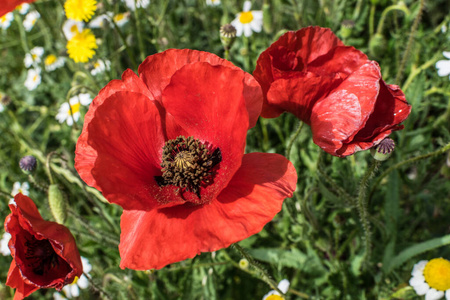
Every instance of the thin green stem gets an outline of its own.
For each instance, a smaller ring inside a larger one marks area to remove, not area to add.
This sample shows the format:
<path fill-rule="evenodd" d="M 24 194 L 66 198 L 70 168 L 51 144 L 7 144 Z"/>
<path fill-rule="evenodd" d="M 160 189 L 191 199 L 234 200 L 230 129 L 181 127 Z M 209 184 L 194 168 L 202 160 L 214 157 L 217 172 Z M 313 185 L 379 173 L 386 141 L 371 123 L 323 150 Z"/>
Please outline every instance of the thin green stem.
<path fill-rule="evenodd" d="M 291 150 L 293 145 L 300 133 L 303 127 L 304 123 L 301 121 L 299 121 L 299 124 L 297 129 L 295 133 L 290 140 L 286 150 L 286 157 L 289 161 L 290 158 L 290 156 Z"/>
<path fill-rule="evenodd" d="M 144 52 L 144 47 L 142 35 L 141 30 L 141 19 L 138 12 L 139 10 L 137 6 L 136 6 L 134 11 L 134 15 L 136 22 L 136 27 L 138 42 L 138 44 L 140 52 L 140 57 L 141 61 L 144 61 L 146 56 Z"/>
<path fill-rule="evenodd" d="M 407 16 L 409 13 L 409 11 L 406 6 L 402 3 L 403 4 L 392 5 L 388 7 L 383 11 L 378 24 L 377 29 L 377 34 L 382 34 L 383 30 L 383 27 L 386 20 L 387 14 L 392 11 L 398 10 L 404 12 Z"/>
<path fill-rule="evenodd" d="M 369 32 L 371 38 L 374 34 L 374 22 L 376 7 L 374 4 L 372 4 L 370 9 L 369 24 Z"/>
<path fill-rule="evenodd" d="M 46 171 L 49 178 L 50 185 L 54 184 L 54 181 L 52 176 L 50 164 L 52 156 L 56 154 L 57 153 L 53 151 L 48 154 L 46 158 L 46 162 L 45 167 L 46 165 Z"/>
<path fill-rule="evenodd" d="M 86 277 L 94 290 L 99 293 L 103 295 L 106 299 L 111 300 L 113 299 L 108 293 L 91 278 L 89 274 L 83 272 L 83 273 Z"/>

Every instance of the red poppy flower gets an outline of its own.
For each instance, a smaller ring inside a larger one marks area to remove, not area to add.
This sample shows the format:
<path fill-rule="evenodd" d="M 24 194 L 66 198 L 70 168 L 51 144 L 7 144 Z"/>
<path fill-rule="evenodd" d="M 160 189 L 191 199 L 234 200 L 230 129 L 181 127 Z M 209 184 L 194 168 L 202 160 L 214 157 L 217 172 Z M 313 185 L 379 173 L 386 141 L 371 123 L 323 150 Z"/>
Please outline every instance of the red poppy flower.
<path fill-rule="evenodd" d="M 366 55 L 352 47 L 345 46 L 333 33 L 330 29 L 317 27 L 307 27 L 295 32 L 287 32 L 260 55 L 253 75 L 261 85 L 264 96 L 264 101 L 261 116 L 268 118 L 274 118 L 286 111 L 292 113 L 311 127 L 314 142 L 327 152 L 333 155 L 343 157 L 376 145 L 393 131 L 404 128 L 400 124 L 408 117 L 411 107 L 406 101 L 403 93 L 398 86 L 385 84 L 381 77 L 380 68 L 376 62 L 368 60 Z"/>
<path fill-rule="evenodd" d="M 82 133 L 77 143 L 75 162 L 76 169 L 85 182 L 99 189 L 108 200 L 125 208 L 121 221 L 121 241 L 119 246 L 122 268 L 141 269 L 161 268 L 170 263 L 193 257 L 201 252 L 215 251 L 256 233 L 280 211 L 283 199 L 291 197 L 296 185 L 297 175 L 291 163 L 280 155 L 259 153 L 244 154 L 246 135 L 248 128 L 254 126 L 261 110 L 262 94 L 259 86 L 252 76 L 224 60 L 212 54 L 200 51 L 171 49 L 147 58 L 139 67 L 139 77 L 129 70 L 125 71 L 121 80 L 112 80 L 95 98 L 86 116 Z"/>
<path fill-rule="evenodd" d="M 82 266 L 81 259 L 74 238 L 68 229 L 64 226 L 57 223 L 44 220 L 39 213 L 34 203 L 30 198 L 19 193 L 15 197 L 15 204 L 10 204 L 11 213 L 6 217 L 5 224 L 5 230 L 11 234 L 11 239 L 9 245 L 13 259 L 8 274 L 6 284 L 11 287 L 16 289 L 15 293 L 14 300 L 22 299 L 40 288 L 54 288 L 60 291 L 64 285 L 72 283 L 76 276 L 80 277 L 82 273 Z"/>
<path fill-rule="evenodd" d="M 0 7 L 0 17 L 1 17 L 7 13 L 12 11 L 19 5 L 25 3 L 31 3 L 37 0 L 2 0 L 2 3 Z"/>

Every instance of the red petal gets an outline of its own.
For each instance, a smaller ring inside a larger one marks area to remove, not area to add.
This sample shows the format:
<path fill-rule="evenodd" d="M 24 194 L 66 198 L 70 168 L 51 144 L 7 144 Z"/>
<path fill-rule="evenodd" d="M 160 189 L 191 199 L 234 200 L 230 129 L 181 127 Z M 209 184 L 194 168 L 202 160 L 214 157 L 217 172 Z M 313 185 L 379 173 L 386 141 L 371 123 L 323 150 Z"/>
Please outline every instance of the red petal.
<path fill-rule="evenodd" d="M 191 136 L 211 145 L 214 149 L 218 146 L 222 155 L 222 160 L 219 164 L 220 168 L 214 178 L 214 183 L 201 190 L 202 203 L 206 203 L 214 199 L 227 184 L 240 165 L 244 151 L 248 124 L 248 115 L 245 105 L 243 92 L 244 71 L 221 66 L 215 66 L 202 62 L 186 65 L 174 74 L 170 83 L 163 92 L 163 104 L 167 112 L 173 116 L 178 124 Z"/>
<path fill-rule="evenodd" d="M 89 137 L 88 126 L 92 119 L 94 118 L 96 110 L 113 94 L 120 91 L 126 91 L 140 93 L 153 99 L 153 97 L 145 85 L 135 73 L 128 69 L 122 75 L 122 80 L 113 80 L 104 87 L 94 99 L 90 105 L 89 110 L 85 115 L 83 129 L 81 134 L 77 142 L 75 154 L 75 167 L 80 176 L 87 184 L 96 188 L 101 191 L 101 189 L 97 184 L 91 173 L 94 166 L 97 155 L 96 151 L 89 145 L 88 141 Z"/>
<path fill-rule="evenodd" d="M 378 65 L 374 62 L 369 62 L 350 75 L 339 87 L 333 90 L 330 95 L 315 104 L 312 110 L 311 123 L 311 127 L 314 142 L 327 152 L 333 155 L 339 156 L 339 151 L 343 144 L 352 141 L 354 136 L 364 127 L 370 115 L 374 110 L 380 87 L 379 83 L 381 76 Z M 355 147 L 355 151 L 360 150 Z"/>
<path fill-rule="evenodd" d="M 237 70 L 241 70 L 230 62 L 219 57 L 211 53 L 201 51 L 186 49 L 170 49 L 163 52 L 149 56 L 139 67 L 138 71 L 140 76 L 157 100 L 161 100 L 162 92 L 170 82 L 173 74 L 187 64 L 198 62 L 205 62 L 214 65 L 222 65 Z M 249 74 L 245 72 L 245 80 L 244 91 L 246 104 L 249 115 L 249 128 L 254 126 L 260 114 L 262 105 L 262 92 L 260 87 L 256 80 Z"/>
<path fill-rule="evenodd" d="M 16 289 L 15 291 L 14 300 L 20 300 L 28 296 L 35 291 L 39 289 L 37 286 L 26 283 L 22 277 L 19 269 L 16 265 L 14 259 L 11 263 L 10 268 L 8 272 L 7 278 L 6 285 L 11 287 L 12 288 Z"/>
<path fill-rule="evenodd" d="M 2 4 L 0 8 L 0 17 L 1 17 L 7 13 L 12 11 L 19 5 L 23 3 L 31 3 L 37 0 L 2 0 Z"/>
<path fill-rule="evenodd" d="M 180 206 L 144 212 L 140 211 L 124 211 L 121 221 L 121 242 L 119 246 L 121 257 L 121 268 L 128 268 L 140 270 L 159 269 L 168 264 L 192 257 L 203 252 L 215 251 L 255 234 L 280 211 L 283 200 L 287 197 L 291 197 L 296 187 L 297 175 L 294 167 L 287 159 L 278 154 L 252 153 L 244 156 L 241 168 L 237 172 L 226 189 L 212 203 L 199 206 Z"/>
<path fill-rule="evenodd" d="M 111 202 L 119 205 L 126 209 L 137 209 L 148 210 L 159 204 L 154 197 L 160 189 L 154 178 L 161 175 L 161 164 L 162 151 L 165 141 L 160 113 L 155 103 L 142 94 L 130 92 L 117 92 L 108 98 L 103 105 L 97 108 L 95 117 L 91 121 L 88 128 L 89 134 L 89 144 L 98 153 L 92 173 L 98 185 L 107 199 Z"/>

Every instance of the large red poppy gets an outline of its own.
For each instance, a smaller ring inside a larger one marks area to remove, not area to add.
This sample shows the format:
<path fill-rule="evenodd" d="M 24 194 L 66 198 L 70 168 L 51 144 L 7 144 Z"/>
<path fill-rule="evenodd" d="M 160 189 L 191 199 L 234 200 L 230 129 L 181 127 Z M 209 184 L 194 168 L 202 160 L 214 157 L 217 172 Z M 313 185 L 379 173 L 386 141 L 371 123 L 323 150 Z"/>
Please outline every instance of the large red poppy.
<path fill-rule="evenodd" d="M 13 11 L 18 5 L 25 3 L 31 3 L 37 0 L 1 0 L 0 11 L 0 17 L 4 15 L 9 12 Z"/>
<path fill-rule="evenodd" d="M 11 234 L 11 239 L 9 242 L 9 246 L 13 260 L 10 267 L 7 278 L 6 285 L 16 289 L 15 293 L 14 300 L 22 299 L 40 288 L 54 288 L 60 291 L 64 285 L 72 283 L 76 276 L 80 277 L 83 271 L 81 260 L 74 238 L 68 229 L 64 226 L 57 223 L 44 220 L 39 213 L 34 203 L 30 198 L 19 193 L 15 198 L 15 204 L 10 204 L 11 213 L 6 217 L 5 224 L 5 230 Z"/>
<path fill-rule="evenodd" d="M 333 155 L 343 157 L 376 145 L 393 131 L 404 128 L 400 124 L 408 117 L 411 107 L 406 101 L 403 93 L 398 86 L 385 84 L 381 77 L 380 68 L 376 62 L 368 60 L 367 56 L 355 48 L 346 46 L 328 28 L 308 27 L 295 32 L 288 32 L 282 36 L 260 55 L 253 75 L 260 84 L 264 95 L 264 102 L 261 115 L 267 118 L 274 118 L 286 111 L 292 113 L 311 127 L 314 142 L 327 152 Z"/>
<path fill-rule="evenodd" d="M 200 51 L 171 49 L 147 58 L 139 67 L 139 77 L 128 69 L 122 76 L 122 80 L 112 80 L 96 97 L 86 115 L 82 133 L 77 143 L 75 162 L 75 167 L 84 181 L 100 190 L 109 201 L 125 208 L 121 221 L 121 240 L 119 248 L 122 268 L 141 269 L 161 268 L 170 263 L 193 257 L 201 252 L 215 251 L 256 233 L 280 211 L 283 199 L 291 197 L 296 185 L 297 176 L 293 165 L 281 155 L 258 153 L 244 154 L 247 129 L 255 125 L 261 109 L 262 95 L 259 85 L 251 75 L 215 55 Z"/>

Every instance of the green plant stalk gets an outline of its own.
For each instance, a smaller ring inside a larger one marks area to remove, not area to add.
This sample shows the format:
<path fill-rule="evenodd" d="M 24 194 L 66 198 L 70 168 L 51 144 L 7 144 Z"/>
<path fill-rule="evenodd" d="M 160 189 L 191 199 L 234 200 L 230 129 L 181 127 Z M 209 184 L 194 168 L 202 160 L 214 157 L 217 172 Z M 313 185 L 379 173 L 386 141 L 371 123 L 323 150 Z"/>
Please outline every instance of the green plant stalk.
<path fill-rule="evenodd" d="M 412 82 L 420 73 L 426 69 L 427 69 L 435 64 L 441 55 L 442 54 L 438 52 L 429 60 L 427 61 L 419 67 L 412 70 L 409 75 L 405 83 L 403 84 L 402 89 L 405 92 L 409 87 Z"/>
<path fill-rule="evenodd" d="M 105 232 L 101 231 L 97 228 L 92 228 L 88 222 L 87 222 L 80 216 L 72 210 L 68 208 L 68 213 L 81 224 L 84 228 L 88 230 L 90 234 L 94 235 L 112 244 L 112 245 L 117 247 L 119 245 L 119 241 Z"/>
<path fill-rule="evenodd" d="M 19 33 L 20 37 L 20 41 L 23 49 L 25 53 L 29 53 L 30 51 L 27 40 L 26 34 L 24 28 L 22 19 L 19 13 L 15 12 L 14 15 L 14 19 L 18 25 Z"/>
<path fill-rule="evenodd" d="M 398 10 L 404 12 L 407 16 L 409 13 L 409 12 L 407 8 L 404 4 L 402 5 L 397 5 L 399 4 L 395 5 L 392 5 L 388 7 L 383 11 L 377 27 L 377 34 L 382 34 L 383 30 L 383 27 L 386 20 L 387 14 L 392 11 Z"/>
<path fill-rule="evenodd" d="M 369 218 L 368 213 L 368 203 L 366 195 L 366 191 L 367 187 L 369 181 L 373 176 L 380 163 L 379 161 L 374 160 L 372 164 L 366 172 L 362 179 L 360 184 L 357 202 L 357 208 L 362 226 L 364 231 L 364 237 L 365 251 L 364 260 L 367 264 L 371 256 L 371 249 L 372 245 L 371 240 L 371 231 Z"/>
<path fill-rule="evenodd" d="M 101 294 L 105 298 L 109 300 L 111 300 L 113 299 L 102 287 L 95 283 L 92 279 L 89 274 L 83 272 L 83 273 L 90 283 L 92 288 L 97 292 Z"/>
<path fill-rule="evenodd" d="M 299 124 L 297 129 L 295 133 L 289 142 L 289 143 L 286 150 L 286 157 L 289 161 L 290 157 L 291 151 L 293 145 L 300 133 L 303 127 L 304 123 L 301 121 L 299 121 Z"/>
<path fill-rule="evenodd" d="M 376 7 L 374 4 L 372 4 L 370 9 L 369 24 L 369 31 L 370 37 L 371 39 L 374 34 L 374 22 Z"/>
<path fill-rule="evenodd" d="M 144 61 L 146 56 L 144 50 L 142 35 L 141 30 L 141 24 L 140 17 L 139 15 L 137 6 L 136 6 L 134 11 L 134 15 L 136 22 L 136 27 L 138 42 L 138 44 L 140 52 L 140 57 L 141 61 Z M 136 2 L 135 5 L 137 4 Z"/>
<path fill-rule="evenodd" d="M 419 11 L 416 17 L 412 26 L 411 30 L 406 49 L 404 54 L 395 79 L 395 83 L 399 85 L 401 80 L 403 76 L 404 69 L 413 45 L 414 39 L 414 37 L 421 19 L 422 14 L 425 6 L 425 0 L 421 0 L 420 3 Z"/>

